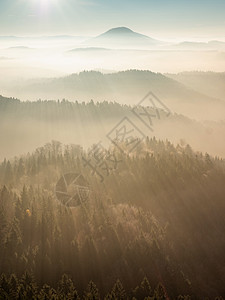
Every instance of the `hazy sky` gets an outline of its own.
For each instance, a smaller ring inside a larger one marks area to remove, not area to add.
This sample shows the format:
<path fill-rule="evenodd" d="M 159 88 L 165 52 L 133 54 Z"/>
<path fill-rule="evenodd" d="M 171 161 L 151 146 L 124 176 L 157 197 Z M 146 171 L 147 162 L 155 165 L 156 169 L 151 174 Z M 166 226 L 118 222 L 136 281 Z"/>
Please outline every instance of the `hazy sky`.
<path fill-rule="evenodd" d="M 37 35 L 62 34 L 85 35 L 97 35 L 113 27 L 121 26 L 125 26 L 142 33 L 155 37 L 174 39 L 199 39 L 197 38 L 221 39 L 225 40 L 225 0 L 0 0 L 0 35 Z"/>

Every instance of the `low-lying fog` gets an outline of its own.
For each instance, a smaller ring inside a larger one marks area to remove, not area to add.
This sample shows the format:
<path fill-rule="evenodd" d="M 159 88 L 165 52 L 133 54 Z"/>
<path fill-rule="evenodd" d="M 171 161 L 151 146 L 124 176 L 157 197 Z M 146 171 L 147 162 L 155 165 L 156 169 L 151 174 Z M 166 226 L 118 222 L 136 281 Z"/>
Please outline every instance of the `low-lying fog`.
<path fill-rule="evenodd" d="M 186 143 L 190 143 L 193 149 L 224 157 L 225 142 L 223 138 L 225 134 L 225 97 L 224 91 L 225 77 L 224 73 L 211 73 L 215 72 L 223 72 L 225 68 L 225 44 L 221 42 L 201 43 L 184 43 L 176 44 L 162 43 L 140 47 L 125 46 L 117 47 L 107 44 L 91 43 L 88 38 L 63 36 L 59 37 L 22 38 L 10 37 L 0 37 L 0 94 L 6 97 L 13 97 L 23 100 L 35 101 L 40 98 L 56 100 L 65 98 L 71 101 L 110 101 L 135 105 L 150 91 L 155 92 L 170 108 L 174 112 L 188 117 L 188 119 L 175 117 L 168 121 L 164 121 L 158 126 L 155 134 L 159 138 L 168 139 L 177 144 L 182 140 Z M 90 120 L 86 123 L 69 121 L 54 121 L 42 122 L 35 120 L 23 119 L 14 120 L 10 117 L 5 121 L 1 121 L 0 131 L 1 143 L 1 152 L 0 159 L 8 158 L 34 149 L 53 139 L 66 143 L 75 143 L 87 147 L 99 140 L 104 139 L 106 134 L 118 120 L 115 115 L 113 120 L 95 123 Z M 129 71 L 118 73 L 116 72 L 130 69 L 149 70 L 153 72 Z M 99 71 L 102 73 L 95 72 L 76 74 L 84 70 L 92 70 Z M 180 72 L 193 71 L 204 71 L 201 73 L 188 73 L 176 74 Z"/>
<path fill-rule="evenodd" d="M 168 72 L 173 73 L 196 70 L 222 72 L 225 68 L 225 46 L 209 45 L 201 46 L 193 44 L 195 43 L 174 45 L 168 43 L 139 48 L 135 45 L 125 49 L 116 48 L 111 49 L 107 43 L 102 47 L 97 47 L 90 43 L 88 44 L 84 42 L 85 38 L 71 37 L 28 38 L 22 38 L 10 37 L 6 38 L 0 37 L 0 46 L 1 90 L 10 94 L 10 90 L 8 83 L 13 86 L 17 80 L 41 77 L 54 77 L 79 72 L 85 70 L 104 70 L 107 72 L 131 69 L 141 69 L 164 73 Z"/>

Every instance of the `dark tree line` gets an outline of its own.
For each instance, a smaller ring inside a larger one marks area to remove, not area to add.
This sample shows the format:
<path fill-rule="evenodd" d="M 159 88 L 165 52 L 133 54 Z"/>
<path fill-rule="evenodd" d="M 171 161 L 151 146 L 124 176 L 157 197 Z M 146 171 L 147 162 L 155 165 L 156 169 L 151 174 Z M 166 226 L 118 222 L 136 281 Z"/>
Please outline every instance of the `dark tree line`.
<path fill-rule="evenodd" d="M 85 290 L 79 293 L 72 280 L 68 275 L 64 274 L 62 276 L 54 288 L 45 283 L 41 288 L 39 288 L 33 276 L 26 271 L 19 280 L 15 274 L 13 274 L 9 277 L 3 274 L 0 279 L 0 299 L 28 299 L 26 300 L 35 299 L 76 299 L 95 300 L 106 299 L 104 300 L 118 299 L 122 300 L 129 299 L 143 299 L 166 300 L 167 298 L 164 287 L 159 283 L 153 290 L 146 276 L 137 287 L 127 292 L 124 288 L 120 280 L 116 280 L 110 291 L 104 296 L 101 295 L 97 286 L 93 281 L 89 282 Z M 188 296 L 179 296 L 178 299 L 192 299 Z"/>

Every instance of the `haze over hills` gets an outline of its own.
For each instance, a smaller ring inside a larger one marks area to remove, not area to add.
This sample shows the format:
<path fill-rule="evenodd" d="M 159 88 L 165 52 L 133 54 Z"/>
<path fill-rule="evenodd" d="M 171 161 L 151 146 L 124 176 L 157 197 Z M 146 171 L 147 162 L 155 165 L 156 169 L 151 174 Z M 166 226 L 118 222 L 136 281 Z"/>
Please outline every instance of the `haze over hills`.
<path fill-rule="evenodd" d="M 82 48 L 77 48 L 67 51 L 70 52 L 89 52 L 96 51 L 94 52 L 99 51 L 109 51 L 113 49 L 104 48 L 100 47 L 84 47 Z"/>
<path fill-rule="evenodd" d="M 0 60 L 11 60 L 12 58 L 2 56 L 1 55 Z"/>
<path fill-rule="evenodd" d="M 64 35 L 56 35 L 50 36 L 45 35 L 41 36 L 0 36 L 0 40 L 33 40 L 38 39 L 36 40 L 47 39 L 71 39 L 82 40 L 90 38 L 91 37 L 86 36 L 82 36 Z"/>
<path fill-rule="evenodd" d="M 141 49 L 148 49 L 150 46 L 150 49 L 155 46 L 159 46 L 163 49 L 181 49 L 185 50 L 189 49 L 196 50 L 210 50 L 223 49 L 225 46 L 225 42 L 217 40 L 209 40 L 208 42 L 194 41 L 184 41 L 179 43 L 173 42 L 167 42 L 153 38 L 143 34 L 134 31 L 129 28 L 125 27 L 115 27 L 117 28 L 112 28 L 105 32 L 99 35 L 92 37 L 88 36 L 62 35 L 55 35 L 49 36 L 45 35 L 41 36 L 0 36 L 0 41 L 4 43 L 7 42 L 14 43 L 12 42 L 22 43 L 26 44 L 28 42 L 41 41 L 45 42 L 49 41 L 53 42 L 62 41 L 67 42 L 69 41 L 80 44 L 81 49 L 83 44 L 85 46 L 95 47 L 118 48 Z"/>
<path fill-rule="evenodd" d="M 26 51 L 30 50 L 34 50 L 36 49 L 24 46 L 13 46 L 15 47 L 10 47 L 6 49 L 9 50 L 17 50 L 21 51 L 19 50 L 23 51 L 24 49 L 24 51 L 28 50 Z"/>
<path fill-rule="evenodd" d="M 104 33 L 91 38 L 89 37 L 67 35 L 18 37 L 14 36 L 0 36 L 0 57 L 6 57 L 13 58 L 13 61 L 0 60 L 0 68 L 5 70 L 8 69 L 4 78 L 4 82 L 8 80 L 8 86 L 14 85 L 12 78 L 19 80 L 24 77 L 31 78 L 41 78 L 47 69 L 52 78 L 59 74 L 69 74 L 83 71 L 84 70 L 107 69 L 115 71 L 119 71 L 133 69 L 151 70 L 155 72 L 168 73 L 174 73 L 186 71 L 200 70 L 205 71 L 211 70 L 217 72 L 224 71 L 225 65 L 223 46 L 224 42 L 212 41 L 208 43 L 201 43 L 185 42 L 178 45 L 174 42 L 164 42 L 136 32 L 126 27 L 119 27 L 110 29 Z M 31 74 L 26 70 L 35 69 L 36 71 Z M 18 96 L 11 93 L 7 93 L 8 96 Z M 3 85 L 1 91 L 6 92 Z"/>
<path fill-rule="evenodd" d="M 196 121 L 172 111 L 169 115 L 157 100 L 155 103 L 159 110 L 159 118 L 155 117 L 156 113 L 155 110 L 148 100 L 142 104 L 145 108 L 150 105 L 149 114 L 151 117 L 154 130 L 152 132 L 132 111 L 133 106 L 127 105 L 122 105 L 118 103 L 105 101 L 101 102 L 70 102 L 65 100 L 61 101 L 45 101 L 23 102 L 16 99 L 8 98 L 0 96 L 0 132 L 1 146 L 0 161 L 6 158 L 32 151 L 36 148 L 52 140 L 58 140 L 64 143 L 80 144 L 86 149 L 101 140 L 106 147 L 110 143 L 106 136 L 125 116 L 130 119 L 146 136 L 153 137 L 166 141 L 168 139 L 175 144 L 180 143 L 183 145 L 190 144 L 194 150 L 205 152 L 225 158 L 224 152 L 225 146 L 225 121 L 221 122 L 209 121 Z M 167 106 L 167 99 L 160 99 Z M 147 115 L 143 118 L 148 121 Z"/>
<path fill-rule="evenodd" d="M 56 78 L 47 78 L 36 80 L 22 82 L 19 86 L 14 86 L 13 94 L 17 95 L 23 99 L 59 99 L 66 98 L 70 100 L 89 101 L 93 99 L 96 101 L 116 101 L 120 103 L 136 104 L 150 91 L 154 92 L 159 98 L 164 99 L 169 107 L 175 112 L 184 114 L 192 118 L 203 119 L 205 120 L 210 119 L 220 120 L 224 118 L 225 104 L 223 101 L 199 92 L 188 87 L 181 83 L 162 74 L 146 71 L 132 70 L 109 74 L 103 74 L 99 72 L 92 71 L 88 72 L 83 72 L 64 77 Z M 210 117 L 208 112 L 210 109 Z"/>
<path fill-rule="evenodd" d="M 202 93 L 206 94 L 211 97 L 215 97 L 225 101 L 225 72 L 221 73 L 209 72 L 181 72 L 183 73 L 173 74 L 167 74 L 165 75 L 193 89 L 201 92 Z"/>
<path fill-rule="evenodd" d="M 187 41 L 177 44 L 174 45 L 175 48 L 179 48 L 185 50 L 185 49 L 196 50 L 211 50 L 224 49 L 225 47 L 225 42 L 220 41 L 216 41 L 200 42 L 194 42 Z"/>

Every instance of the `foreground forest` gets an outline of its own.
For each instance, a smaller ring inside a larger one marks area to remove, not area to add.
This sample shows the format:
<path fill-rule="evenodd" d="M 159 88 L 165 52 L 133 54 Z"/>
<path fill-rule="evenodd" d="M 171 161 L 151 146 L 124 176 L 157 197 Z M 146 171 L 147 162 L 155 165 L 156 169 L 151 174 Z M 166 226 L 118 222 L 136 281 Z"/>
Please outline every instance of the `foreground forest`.
<path fill-rule="evenodd" d="M 0 253 L 0 300 L 220 300 L 225 300 L 225 96 L 225 57 L 224 22 L 225 0 L 201 1 L 163 0 L 153 1 L 48 0 L 0 0 Z"/>
<path fill-rule="evenodd" d="M 111 163 L 110 168 L 102 168 L 105 177 L 101 178 L 97 172 L 89 167 L 87 160 L 96 159 L 96 145 L 86 151 L 80 146 L 76 145 L 63 146 L 60 142 L 54 141 L 36 149 L 36 151 L 2 162 L 0 166 L 0 269 L 2 275 L 0 281 L 0 299 L 78 299 L 78 295 L 84 299 L 177 299 L 214 299 L 225 294 L 225 264 L 224 260 L 225 242 L 224 234 L 225 222 L 224 216 L 225 212 L 225 161 L 217 157 L 193 151 L 189 145 L 174 145 L 168 141 L 160 141 L 153 137 L 144 139 L 132 153 L 121 152 L 117 147 L 112 145 L 103 151 L 103 163 Z M 60 197 L 59 185 L 71 174 L 82 174 L 83 184 L 88 192 L 85 196 L 72 193 L 72 202 L 66 202 L 66 196 Z M 118 145 L 123 149 L 124 145 Z"/>

